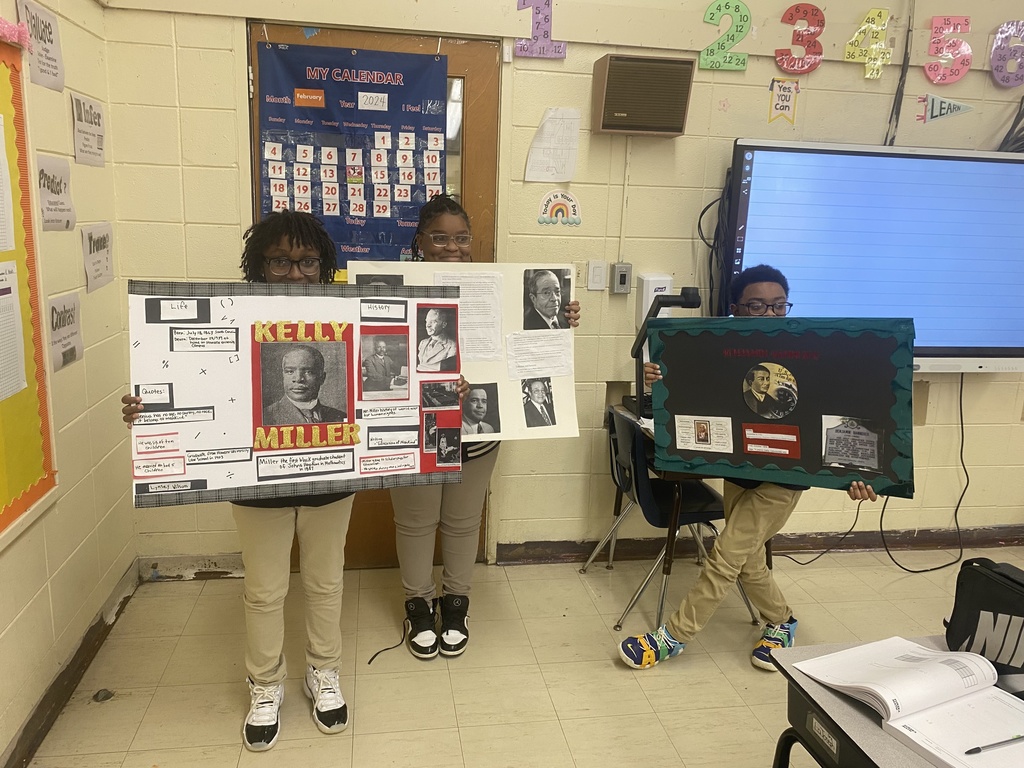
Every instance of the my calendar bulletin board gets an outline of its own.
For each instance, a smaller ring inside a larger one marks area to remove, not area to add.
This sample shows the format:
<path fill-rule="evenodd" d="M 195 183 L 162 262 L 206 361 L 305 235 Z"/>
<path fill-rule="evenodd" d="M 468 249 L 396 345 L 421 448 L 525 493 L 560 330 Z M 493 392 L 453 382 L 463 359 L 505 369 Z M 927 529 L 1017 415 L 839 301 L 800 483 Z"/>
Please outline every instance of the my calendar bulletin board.
<path fill-rule="evenodd" d="M 3 155 L 0 159 L 0 197 L 8 198 L 0 201 L 0 505 L 0 534 L 56 486 L 56 474 L 53 464 L 40 316 L 39 287 L 32 225 L 26 133 L 22 94 L 21 50 L 0 42 L 0 113 L 3 130 Z"/>
<path fill-rule="evenodd" d="M 259 155 L 254 160 L 259 181 L 257 189 L 260 216 L 286 208 L 319 216 L 338 248 L 339 266 L 343 271 L 350 259 L 393 261 L 409 258 L 420 207 L 431 197 L 444 191 L 447 73 L 446 56 L 273 43 L 258 46 Z"/>

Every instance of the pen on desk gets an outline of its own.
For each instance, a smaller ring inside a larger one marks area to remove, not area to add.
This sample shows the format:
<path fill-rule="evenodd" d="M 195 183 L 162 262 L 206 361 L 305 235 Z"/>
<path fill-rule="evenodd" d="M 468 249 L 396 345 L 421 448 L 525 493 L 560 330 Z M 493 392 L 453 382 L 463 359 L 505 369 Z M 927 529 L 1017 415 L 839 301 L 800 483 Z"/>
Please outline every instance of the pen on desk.
<path fill-rule="evenodd" d="M 1024 743 L 1024 735 L 1017 735 L 1011 738 L 997 742 L 972 748 L 966 751 L 964 755 L 971 755 L 978 754 L 993 749 L 1017 743 Z"/>

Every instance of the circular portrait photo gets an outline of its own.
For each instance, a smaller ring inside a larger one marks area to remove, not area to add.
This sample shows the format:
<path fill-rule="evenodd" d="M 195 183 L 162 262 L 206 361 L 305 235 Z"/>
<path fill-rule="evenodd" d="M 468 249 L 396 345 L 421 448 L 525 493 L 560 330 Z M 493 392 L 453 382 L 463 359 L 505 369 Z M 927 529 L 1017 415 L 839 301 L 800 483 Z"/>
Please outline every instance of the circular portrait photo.
<path fill-rule="evenodd" d="M 742 385 L 742 393 L 744 401 L 749 409 L 757 415 L 767 419 L 781 419 L 788 415 L 795 409 L 798 399 L 797 383 L 791 372 L 783 366 L 776 363 L 761 362 L 753 366 L 746 372 Z"/>

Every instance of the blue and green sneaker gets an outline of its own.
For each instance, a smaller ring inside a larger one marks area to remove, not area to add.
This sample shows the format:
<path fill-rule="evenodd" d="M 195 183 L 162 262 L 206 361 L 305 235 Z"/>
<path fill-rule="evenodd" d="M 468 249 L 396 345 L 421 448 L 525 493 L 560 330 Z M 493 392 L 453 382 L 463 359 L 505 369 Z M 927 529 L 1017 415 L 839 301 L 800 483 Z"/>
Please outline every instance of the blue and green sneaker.
<path fill-rule="evenodd" d="M 798 622 L 791 616 L 788 621 L 777 625 L 766 623 L 761 638 L 752 650 L 751 661 L 753 666 L 769 671 L 777 671 L 771 659 L 771 651 L 775 649 L 792 647 L 795 643 L 795 633 Z"/>
<path fill-rule="evenodd" d="M 651 667 L 664 660 L 676 656 L 684 650 L 685 643 L 677 641 L 669 632 L 664 624 L 654 631 L 639 635 L 626 638 L 619 646 L 619 653 L 624 662 L 635 669 L 645 669 Z"/>

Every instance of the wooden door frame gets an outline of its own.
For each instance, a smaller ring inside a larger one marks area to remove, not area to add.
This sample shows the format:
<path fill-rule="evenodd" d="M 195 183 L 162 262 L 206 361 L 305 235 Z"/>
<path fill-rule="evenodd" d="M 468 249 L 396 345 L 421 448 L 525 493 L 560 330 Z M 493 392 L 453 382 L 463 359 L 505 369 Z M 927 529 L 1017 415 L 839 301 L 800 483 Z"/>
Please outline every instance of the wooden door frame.
<path fill-rule="evenodd" d="M 495 262 L 500 82 L 501 40 L 460 39 L 341 28 L 320 27 L 316 35 L 307 39 L 302 26 L 250 20 L 247 25 L 249 61 L 254 92 L 258 93 L 259 72 L 257 46 L 272 43 L 448 56 L 448 77 L 463 78 L 462 177 L 461 203 L 471 216 L 473 235 L 473 262 Z M 398 562 L 392 534 L 388 547 L 389 562 L 378 561 L 379 553 L 372 555 L 358 550 L 352 543 L 368 536 L 378 519 L 384 515 L 393 527 L 393 513 L 388 491 L 361 491 L 355 501 L 346 550 L 346 565 L 351 568 L 374 567 Z M 262 168 L 260 147 L 258 98 L 250 98 L 250 125 L 253 221 L 261 219 L 259 195 Z M 486 503 L 485 499 L 478 549 L 478 561 L 483 559 L 486 551 Z M 298 542 L 292 542 L 292 570 L 298 570 Z M 440 540 L 435 545 L 435 563 L 440 561 Z M 475 138 L 493 136 L 493 143 Z"/>

